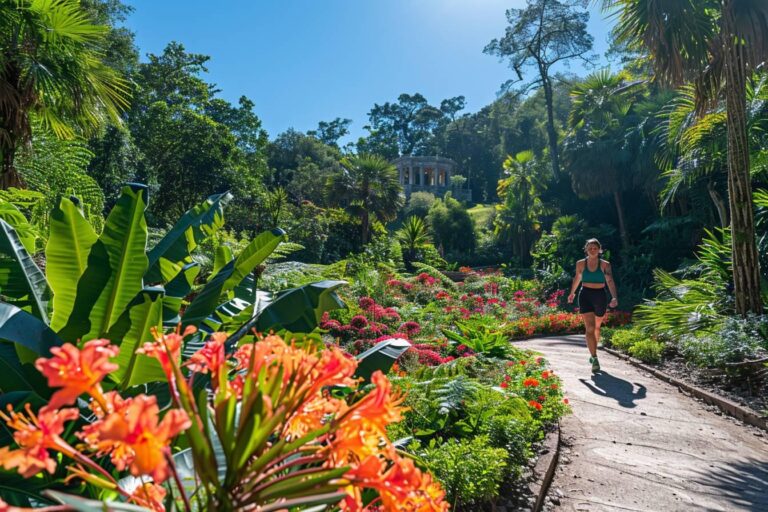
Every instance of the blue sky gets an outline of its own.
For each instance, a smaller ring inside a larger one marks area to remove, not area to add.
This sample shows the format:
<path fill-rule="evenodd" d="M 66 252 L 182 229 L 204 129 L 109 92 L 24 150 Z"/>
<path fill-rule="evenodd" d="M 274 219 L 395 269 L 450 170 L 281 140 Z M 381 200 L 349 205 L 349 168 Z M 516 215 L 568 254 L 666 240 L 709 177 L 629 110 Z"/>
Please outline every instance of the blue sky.
<path fill-rule="evenodd" d="M 524 6 L 524 0 L 222 0 L 216 3 L 199 0 L 124 0 L 136 10 L 125 23 L 133 31 L 143 60 L 147 53 L 160 54 L 169 41 L 179 41 L 190 52 L 210 55 L 209 72 L 205 79 L 218 85 L 222 97 L 234 103 L 243 94 L 255 101 L 255 110 L 272 138 L 291 127 L 303 131 L 316 128 L 318 122 L 340 117 L 352 119 L 351 131 L 354 138 L 363 134 L 368 112 L 375 103 L 393 102 L 400 93 L 422 93 L 432 105 L 450 97 L 464 95 L 467 101 L 467 112 L 475 112 L 495 99 L 500 84 L 511 77 L 511 70 L 496 58 L 482 53 L 483 47 L 494 38 L 502 36 L 506 26 L 505 9 Z M 608 22 L 592 7 L 589 31 L 595 37 L 595 52 L 603 53 L 607 47 Z M 586 74 L 579 66 L 571 71 Z"/>

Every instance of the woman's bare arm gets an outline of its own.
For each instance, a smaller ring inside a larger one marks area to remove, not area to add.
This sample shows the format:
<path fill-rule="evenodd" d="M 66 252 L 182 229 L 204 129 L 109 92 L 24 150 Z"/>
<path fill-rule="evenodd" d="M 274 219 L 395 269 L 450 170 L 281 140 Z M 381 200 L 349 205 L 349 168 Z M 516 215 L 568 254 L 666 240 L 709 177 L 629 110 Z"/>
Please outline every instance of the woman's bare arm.
<path fill-rule="evenodd" d="M 568 301 L 569 303 L 573 302 L 575 296 L 575 292 L 581 282 L 582 278 L 582 274 L 584 269 L 584 265 L 583 261 L 579 260 L 576 264 L 576 268 L 570 292 L 568 296 Z"/>
<path fill-rule="evenodd" d="M 604 272 L 606 283 L 611 294 L 612 300 L 611 302 L 614 302 L 618 303 L 618 299 L 615 282 L 613 278 L 612 268 L 609 262 L 606 262 L 605 265 Z"/>

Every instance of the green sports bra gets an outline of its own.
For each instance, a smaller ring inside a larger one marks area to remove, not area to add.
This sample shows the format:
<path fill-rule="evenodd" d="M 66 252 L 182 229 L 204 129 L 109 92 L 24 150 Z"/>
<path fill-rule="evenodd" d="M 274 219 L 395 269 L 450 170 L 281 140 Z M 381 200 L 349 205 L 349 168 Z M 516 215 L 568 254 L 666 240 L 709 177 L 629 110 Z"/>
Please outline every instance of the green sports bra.
<path fill-rule="evenodd" d="M 606 284 L 606 281 L 604 272 L 602 268 L 602 261 L 599 260 L 597 269 L 594 271 L 590 271 L 588 267 L 588 263 L 585 258 L 585 266 L 582 275 L 582 283 Z"/>

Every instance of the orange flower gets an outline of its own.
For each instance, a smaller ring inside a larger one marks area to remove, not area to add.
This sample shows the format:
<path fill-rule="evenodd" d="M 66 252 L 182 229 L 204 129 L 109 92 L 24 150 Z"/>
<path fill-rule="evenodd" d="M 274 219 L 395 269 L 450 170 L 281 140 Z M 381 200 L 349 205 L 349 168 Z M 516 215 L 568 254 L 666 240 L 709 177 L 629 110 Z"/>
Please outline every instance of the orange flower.
<path fill-rule="evenodd" d="M 165 512 L 164 500 L 167 492 L 165 488 L 159 485 L 147 482 L 145 482 L 138 486 L 128 499 L 130 501 L 138 505 L 149 509 L 155 512 Z"/>
<path fill-rule="evenodd" d="M 380 453 L 382 443 L 389 444 L 387 439 L 386 426 L 390 423 L 400 421 L 404 410 L 400 405 L 405 398 L 392 393 L 391 384 L 381 371 L 375 371 L 370 380 L 376 387 L 363 398 L 351 406 L 348 412 L 342 415 L 336 433 L 336 441 L 331 447 L 332 455 L 339 463 L 343 464 L 348 460 L 356 458 L 363 459 L 369 455 Z"/>
<path fill-rule="evenodd" d="M 169 410 L 160 422 L 156 396 L 139 395 L 133 398 L 119 400 L 110 398 L 112 410 L 101 419 L 83 428 L 81 438 L 99 455 L 110 454 L 112 461 L 118 470 L 122 470 L 129 465 L 131 473 L 136 476 L 143 475 L 150 475 L 156 483 L 162 483 L 168 476 L 168 469 L 165 457 L 171 439 L 191 425 L 189 418 L 184 411 L 176 409 Z"/>
<path fill-rule="evenodd" d="M 393 454 L 391 460 L 387 461 L 372 455 L 367 457 L 359 464 L 346 473 L 345 477 L 359 486 L 372 488 L 378 490 L 383 510 L 391 510 L 421 512 L 427 512 L 436 511 L 441 512 L 449 510 L 449 504 L 444 501 L 445 494 L 439 484 L 432 479 L 431 475 L 416 468 L 412 460 Z M 349 495 L 342 504 L 343 509 L 348 511 L 363 510 L 359 495 L 354 488 L 350 487 L 346 489 Z"/>
<path fill-rule="evenodd" d="M 526 387 L 535 387 L 539 386 L 540 383 L 536 378 L 530 377 L 523 381 L 523 385 Z"/>
<path fill-rule="evenodd" d="M 118 364 L 109 362 L 109 358 L 115 357 L 119 351 L 118 347 L 109 344 L 107 339 L 97 339 L 86 342 L 81 350 L 69 343 L 51 349 L 52 358 L 39 358 L 35 363 L 36 368 L 48 379 L 49 386 L 63 388 L 53 394 L 48 407 L 53 409 L 74 403 L 77 398 L 84 393 L 89 393 L 98 399 L 101 395 L 101 389 L 99 385 L 104 376 L 118 369 Z"/>
<path fill-rule="evenodd" d="M 144 344 L 142 348 L 137 349 L 136 352 L 155 358 L 159 361 L 170 385 L 174 384 L 173 367 L 171 362 L 179 363 L 181 356 L 181 351 L 183 340 L 187 335 L 195 333 L 197 329 L 193 326 L 188 326 L 182 335 L 179 324 L 175 333 L 166 334 L 160 333 L 156 328 L 152 328 L 152 333 L 156 342 L 148 342 Z"/>
<path fill-rule="evenodd" d="M 542 410 L 542 404 L 533 400 L 530 400 L 528 403 L 529 406 L 539 411 Z"/>
<path fill-rule="evenodd" d="M 77 419 L 79 414 L 77 409 L 71 408 L 56 410 L 46 407 L 40 410 L 37 416 L 32 412 L 30 404 L 25 404 L 26 414 L 14 412 L 11 405 L 8 405 L 9 415 L 0 412 L 0 416 L 10 428 L 15 430 L 13 437 L 19 449 L 11 450 L 7 447 L 0 448 L 0 464 L 7 470 L 15 469 L 25 478 L 30 478 L 44 470 L 52 474 L 56 467 L 56 461 L 48 454 L 48 448 L 72 456 L 75 452 L 73 448 L 63 440 L 60 436 L 64 429 L 64 422 Z"/>
<path fill-rule="evenodd" d="M 202 374 L 211 373 L 211 382 L 215 388 L 218 384 L 218 376 L 222 371 L 226 371 L 227 360 L 225 354 L 225 342 L 227 338 L 226 334 L 217 332 L 212 334 L 208 342 L 198 351 L 194 353 L 186 364 L 191 370 Z"/>

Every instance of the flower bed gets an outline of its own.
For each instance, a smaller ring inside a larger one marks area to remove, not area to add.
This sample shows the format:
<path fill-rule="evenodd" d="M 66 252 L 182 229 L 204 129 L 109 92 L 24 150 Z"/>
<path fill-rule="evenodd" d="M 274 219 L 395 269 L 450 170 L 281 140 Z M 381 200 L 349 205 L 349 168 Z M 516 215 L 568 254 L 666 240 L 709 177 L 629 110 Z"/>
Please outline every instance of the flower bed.
<path fill-rule="evenodd" d="M 506 484 L 518 477 L 533 452 L 532 445 L 541 439 L 549 426 L 570 410 L 559 379 L 548 367 L 543 358 L 515 347 L 509 340 L 525 337 L 584 332 L 584 325 L 580 315 L 560 309 L 563 290 L 541 297 L 536 282 L 508 279 L 498 274 L 468 273 L 464 282 L 458 283 L 424 272 L 412 277 L 380 276 L 383 285 L 362 289 L 348 298 L 350 309 L 325 315 L 321 324 L 327 340 L 354 354 L 358 354 L 391 337 L 408 339 L 413 346 L 398 359 L 390 372 L 394 383 L 406 392 L 405 405 L 409 407 L 401 422 L 390 427 L 390 437 L 409 439 L 406 449 L 422 460 L 444 486 L 448 499 L 457 509 L 474 510 L 497 497 Z M 629 320 L 627 313 L 610 313 L 606 325 L 621 325 Z"/>

